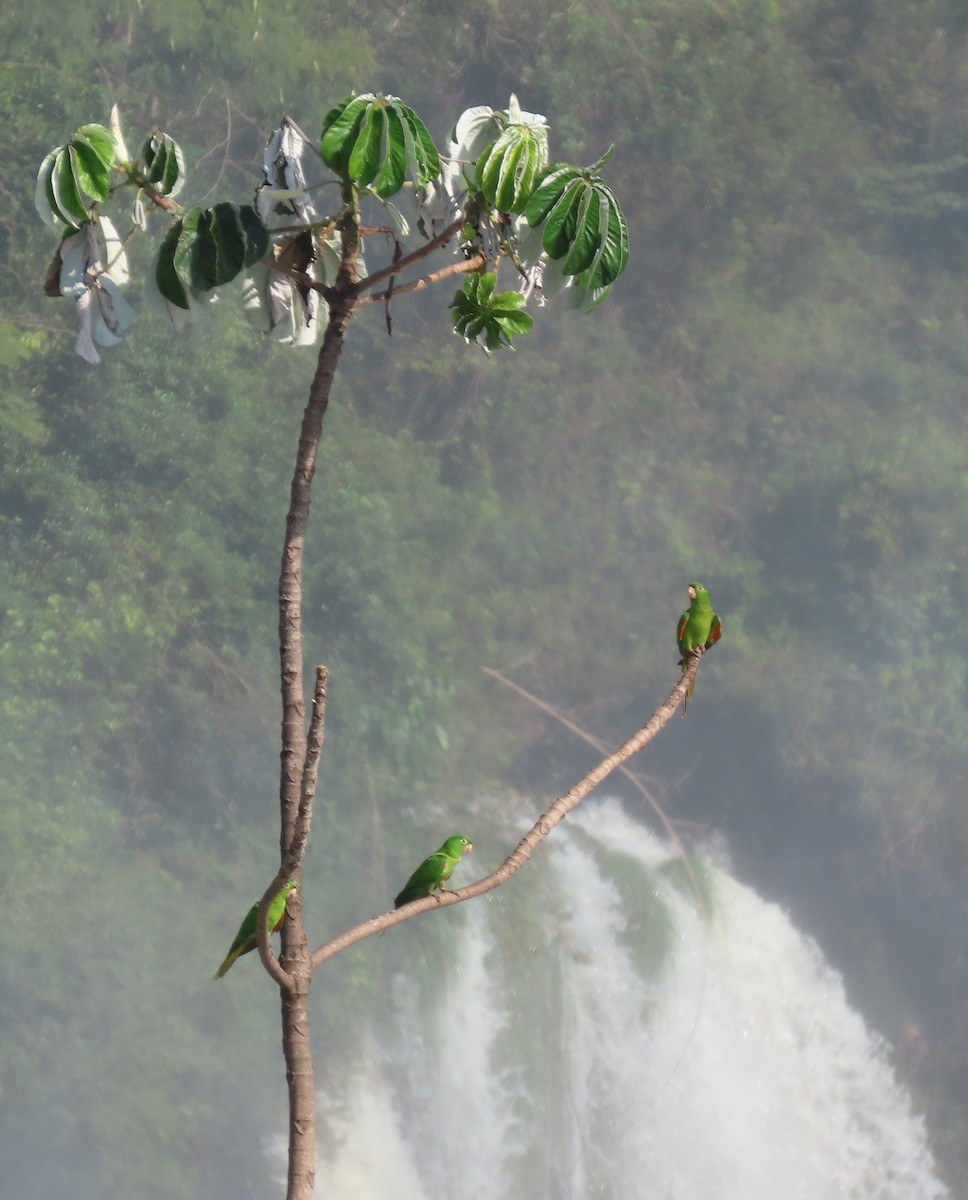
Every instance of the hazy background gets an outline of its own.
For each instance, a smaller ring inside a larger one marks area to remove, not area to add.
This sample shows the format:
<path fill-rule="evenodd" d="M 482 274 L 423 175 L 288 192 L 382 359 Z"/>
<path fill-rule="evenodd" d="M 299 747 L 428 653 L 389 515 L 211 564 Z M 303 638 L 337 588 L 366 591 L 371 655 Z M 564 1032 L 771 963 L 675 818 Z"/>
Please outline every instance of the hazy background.
<path fill-rule="evenodd" d="M 661 0 L 655 3 L 353 5 L 50 2 L 0 12 L 0 315 L 0 483 L 4 565 L 0 577 L 0 897 L 0 1159 L 9 1188 L 24 1199 L 276 1195 L 260 1147 L 285 1121 L 276 995 L 250 959 L 211 984 L 238 921 L 274 870 L 277 835 L 276 575 L 296 432 L 315 355 L 283 350 L 249 332 L 230 293 L 181 337 L 149 312 L 97 370 L 73 356 L 74 313 L 41 293 L 55 241 L 32 210 L 33 178 L 45 152 L 120 101 L 130 145 L 159 122 L 183 145 L 190 173 L 186 203 L 249 199 L 264 138 L 284 110 L 314 137 L 328 108 L 354 87 L 399 93 L 442 142 L 463 107 L 509 99 L 549 116 L 553 157 L 591 163 L 615 142 L 608 178 L 629 216 L 633 262 L 605 307 L 584 319 L 549 306 L 517 353 L 487 360 L 448 332 L 449 287 L 395 307 L 393 340 L 374 311 L 352 328 L 326 427 L 307 556 L 307 658 L 331 668 L 331 711 L 304 901 L 315 942 L 385 907 L 420 856 L 469 821 L 483 796 L 521 793 L 523 815 L 553 798 L 594 762 L 595 752 L 483 672 L 499 669 L 613 745 L 625 739 L 675 682 L 675 626 L 691 578 L 707 582 L 727 632 L 702 669 L 694 705 L 636 766 L 686 838 L 724 832 L 737 876 L 783 906 L 844 975 L 849 998 L 891 1043 L 950 1183 L 965 1188 L 968 1073 L 966 1006 L 966 675 L 961 598 L 965 594 L 968 205 L 968 14 L 961 3 L 900 0 Z M 386 977 L 372 947 L 329 965 L 313 996 L 320 1084 L 339 1079 Z M 476 870 L 492 868 L 509 848 L 497 833 L 477 837 Z M 627 789 L 628 809 L 653 819 L 639 792 Z"/>

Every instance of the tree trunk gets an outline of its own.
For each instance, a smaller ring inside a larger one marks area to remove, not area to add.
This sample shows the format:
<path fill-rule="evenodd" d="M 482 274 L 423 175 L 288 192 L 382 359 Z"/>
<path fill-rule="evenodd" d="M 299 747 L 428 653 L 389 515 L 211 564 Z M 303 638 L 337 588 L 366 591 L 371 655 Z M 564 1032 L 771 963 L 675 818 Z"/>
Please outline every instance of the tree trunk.
<path fill-rule="evenodd" d="M 316 1145 L 315 1126 L 316 1104 L 308 1006 L 310 980 L 309 963 L 304 940 L 300 969 L 292 971 L 293 963 L 287 965 L 293 976 L 293 985 L 287 989 L 281 989 L 283 1041 L 290 1110 L 288 1156 L 287 1200 L 312 1200 L 314 1190 Z"/>
<path fill-rule="evenodd" d="M 323 422 L 348 323 L 354 311 L 354 299 L 340 297 L 333 304 L 303 418 L 291 490 L 279 584 L 279 637 L 281 666 L 282 728 L 280 798 L 281 820 L 280 850 L 284 859 L 291 843 L 299 801 L 306 750 L 306 706 L 303 675 L 304 667 L 301 612 L 303 555 L 310 508 L 311 488 Z"/>
<path fill-rule="evenodd" d="M 330 315 L 303 418 L 293 479 L 279 583 L 279 632 L 282 704 L 282 736 L 280 792 L 280 861 L 293 864 L 289 877 L 300 883 L 305 833 L 298 838 L 300 802 L 305 786 L 310 790 L 305 802 L 312 805 L 318 740 L 314 750 L 307 737 L 302 626 L 302 564 L 310 507 L 311 488 L 323 423 L 347 325 L 353 314 L 356 301 L 348 287 L 331 304 Z M 315 1177 L 315 1089 L 308 1006 L 311 972 L 300 894 L 295 893 L 282 926 L 280 963 L 288 977 L 288 983 L 280 986 L 283 1042 L 289 1098 L 289 1160 L 287 1200 L 312 1200 Z M 325 672 L 320 680 L 316 685 L 325 688 Z"/>

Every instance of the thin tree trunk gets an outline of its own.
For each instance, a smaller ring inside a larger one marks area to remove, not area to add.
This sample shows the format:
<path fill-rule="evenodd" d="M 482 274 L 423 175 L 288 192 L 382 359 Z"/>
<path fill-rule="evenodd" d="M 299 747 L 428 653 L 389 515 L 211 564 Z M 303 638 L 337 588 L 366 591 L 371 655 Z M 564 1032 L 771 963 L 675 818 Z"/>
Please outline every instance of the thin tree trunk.
<path fill-rule="evenodd" d="M 279 581 L 279 633 L 282 703 L 282 736 L 280 798 L 281 820 L 280 849 L 284 858 L 292 839 L 299 804 L 306 750 L 306 705 L 303 676 L 304 666 L 302 630 L 302 563 L 310 509 L 311 485 L 315 471 L 318 448 L 333 381 L 342 349 L 346 327 L 353 314 L 354 300 L 341 297 L 334 302 L 303 417 L 295 469 L 291 484 L 290 501 Z"/>
<path fill-rule="evenodd" d="M 288 1159 L 287 1200 L 312 1200 L 315 1181 L 316 1134 L 315 1129 L 316 1102 L 308 1004 L 311 977 L 304 939 L 302 962 L 303 969 L 294 975 L 292 986 L 281 990 L 283 1041 L 290 1110 Z"/>
<path fill-rule="evenodd" d="M 335 288 L 328 294 L 329 317 L 303 416 L 291 488 L 279 582 L 279 632 L 282 714 L 280 793 L 280 871 L 299 884 L 316 781 L 316 771 L 322 733 L 322 707 L 325 703 L 326 672 L 318 668 L 312 726 L 307 731 L 302 626 L 302 570 L 312 486 L 323 423 L 348 324 L 358 306 L 357 289 L 359 242 L 358 199 L 353 185 L 344 185 L 344 207 L 340 225 L 342 243 L 341 264 Z M 287 1200 L 312 1200 L 315 1178 L 315 1092 L 308 1003 L 312 972 L 299 890 L 293 893 L 282 925 L 280 964 L 285 982 L 280 982 L 283 1044 L 289 1095 L 289 1160 Z"/>
<path fill-rule="evenodd" d="M 303 418 L 293 479 L 279 583 L 279 634 L 282 702 L 282 737 L 280 791 L 280 846 L 282 863 L 291 863 L 290 877 L 300 884 L 302 859 L 308 827 L 306 819 L 300 822 L 300 804 L 307 811 L 312 802 L 319 745 L 307 740 L 302 623 L 302 568 L 312 484 L 324 419 L 347 325 L 356 306 L 353 296 L 344 292 L 334 299 Z M 311 977 L 311 967 L 299 891 L 293 895 L 282 926 L 280 963 L 289 981 L 280 985 L 283 1043 L 289 1098 L 289 1160 L 287 1200 L 312 1200 L 315 1177 L 315 1113 L 316 1103 L 308 1005 Z"/>

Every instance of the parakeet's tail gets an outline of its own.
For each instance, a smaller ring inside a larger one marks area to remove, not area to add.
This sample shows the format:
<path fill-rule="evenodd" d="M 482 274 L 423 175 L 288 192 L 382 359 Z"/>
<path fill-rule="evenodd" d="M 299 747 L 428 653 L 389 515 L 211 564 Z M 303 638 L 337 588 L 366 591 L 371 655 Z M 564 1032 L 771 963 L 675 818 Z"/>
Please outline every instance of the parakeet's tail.
<path fill-rule="evenodd" d="M 251 954 L 255 948 L 255 938 L 253 937 L 251 942 L 242 943 L 242 946 L 234 946 L 226 956 L 226 960 L 222 965 L 215 973 L 212 979 L 221 979 L 223 975 L 233 963 L 237 959 L 241 959 L 242 954 Z"/>
<path fill-rule="evenodd" d="M 688 703 L 693 695 L 695 687 L 695 678 L 686 689 L 680 716 L 685 717 L 687 713 Z M 683 671 L 684 671 L 694 657 L 695 651 L 683 655 L 678 664 Z"/>
<path fill-rule="evenodd" d="M 213 978 L 215 980 L 222 978 L 228 971 L 243 951 L 239 949 L 233 949 L 226 957 Z"/>

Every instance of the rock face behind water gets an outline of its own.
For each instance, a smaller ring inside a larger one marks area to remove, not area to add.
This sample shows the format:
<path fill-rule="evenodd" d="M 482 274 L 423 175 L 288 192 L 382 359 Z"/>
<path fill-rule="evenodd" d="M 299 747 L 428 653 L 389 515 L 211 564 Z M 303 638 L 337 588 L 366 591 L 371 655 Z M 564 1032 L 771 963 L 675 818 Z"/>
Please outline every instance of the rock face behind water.
<path fill-rule="evenodd" d="M 949 1193 L 936 1176 L 923 1124 L 893 1074 L 884 1046 L 848 1005 L 840 978 L 780 910 L 699 857 L 685 869 L 677 854 L 607 800 L 580 811 L 509 888 L 449 913 L 456 965 L 438 976 L 432 940 L 411 927 L 412 944 L 428 953 L 396 981 L 385 1011 L 374 1015 L 371 1043 L 363 1050 L 349 1106 L 323 1112 L 334 1135 L 320 1163 L 320 1195 L 349 1200 L 437 1200 L 445 1176 L 466 1196 L 674 1200 L 945 1200 Z"/>

